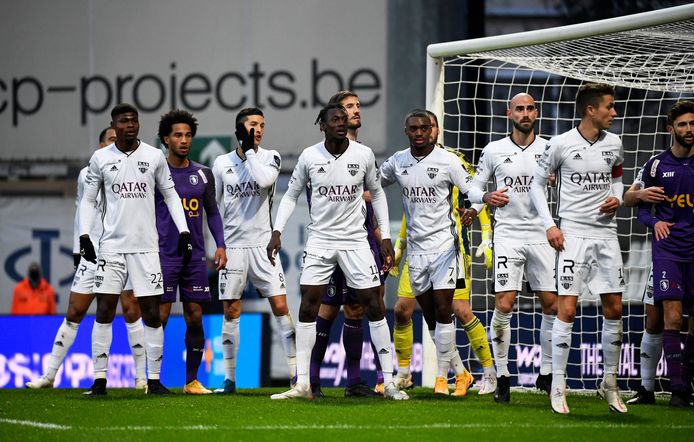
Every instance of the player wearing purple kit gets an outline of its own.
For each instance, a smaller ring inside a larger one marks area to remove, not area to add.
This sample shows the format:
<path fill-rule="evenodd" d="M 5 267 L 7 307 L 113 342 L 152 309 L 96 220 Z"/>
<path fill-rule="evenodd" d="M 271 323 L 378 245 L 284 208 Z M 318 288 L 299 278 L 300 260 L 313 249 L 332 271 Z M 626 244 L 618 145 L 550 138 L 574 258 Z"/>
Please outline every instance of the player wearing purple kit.
<path fill-rule="evenodd" d="M 679 101 L 670 110 L 667 117 L 667 129 L 673 137 L 672 147 L 650 159 L 643 168 L 643 181 L 646 188 L 654 186 L 663 187 L 666 200 L 658 204 L 642 202 L 639 206 L 638 220 L 653 230 L 652 247 L 654 300 L 663 306 L 664 318 L 663 346 L 672 395 L 669 405 L 677 407 L 687 407 L 693 405 L 689 388 L 691 373 L 685 373 L 694 359 L 694 331 L 690 328 L 683 350 L 680 342 L 683 308 L 688 309 L 690 319 L 694 314 L 694 148 L 694 101 Z"/>
<path fill-rule="evenodd" d="M 158 133 L 159 139 L 168 150 L 167 162 L 175 187 L 184 208 L 188 228 L 191 232 L 192 254 L 190 261 L 186 266 L 177 251 L 178 232 L 162 195 L 156 191 L 156 220 L 159 237 L 159 253 L 163 276 L 164 290 L 160 306 L 160 315 L 163 326 L 167 323 L 176 294 L 179 289 L 186 326 L 185 344 L 186 348 L 186 382 L 182 392 L 188 394 L 208 394 L 213 393 L 201 385 L 197 378 L 197 374 L 205 348 L 205 339 L 203 327 L 201 302 L 207 302 L 211 300 L 207 271 L 203 230 L 202 208 L 206 213 L 208 226 L 217 246 L 214 258 L 217 271 L 226 266 L 226 255 L 222 221 L 215 199 L 215 183 L 211 170 L 207 167 L 192 161 L 188 157 L 198 125 L 196 118 L 188 112 L 174 109 L 160 118 Z"/>

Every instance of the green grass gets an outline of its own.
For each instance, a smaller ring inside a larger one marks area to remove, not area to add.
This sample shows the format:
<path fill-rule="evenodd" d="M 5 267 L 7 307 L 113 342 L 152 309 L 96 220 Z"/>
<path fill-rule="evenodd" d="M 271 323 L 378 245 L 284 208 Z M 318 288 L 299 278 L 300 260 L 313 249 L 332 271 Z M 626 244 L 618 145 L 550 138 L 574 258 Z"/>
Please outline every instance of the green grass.
<path fill-rule="evenodd" d="M 268 396 L 280 389 L 242 390 L 235 396 L 185 396 L 178 390 L 176 396 L 158 397 L 144 396 L 141 391 L 128 389 L 110 389 L 107 398 L 85 398 L 78 389 L 27 390 L 0 389 L 0 440 L 124 440 L 170 441 L 183 440 L 265 440 L 302 441 L 322 439 L 327 442 L 342 438 L 344 442 L 359 440 L 399 441 L 404 440 L 461 440 L 475 442 L 483 440 L 529 440 L 539 442 L 550 440 L 596 440 L 632 442 L 642 440 L 688 440 L 694 429 L 691 410 L 670 409 L 664 397 L 653 406 L 631 406 L 627 415 L 610 413 L 605 402 L 592 395 L 569 395 L 568 400 L 572 415 L 560 416 L 551 413 L 547 396 L 539 394 L 513 391 L 511 404 L 495 404 L 491 396 L 479 396 L 473 391 L 465 398 L 435 397 L 428 388 L 411 390 L 411 401 L 395 402 L 376 399 L 345 399 L 341 389 L 323 389 L 328 397 L 312 401 L 271 401 Z"/>

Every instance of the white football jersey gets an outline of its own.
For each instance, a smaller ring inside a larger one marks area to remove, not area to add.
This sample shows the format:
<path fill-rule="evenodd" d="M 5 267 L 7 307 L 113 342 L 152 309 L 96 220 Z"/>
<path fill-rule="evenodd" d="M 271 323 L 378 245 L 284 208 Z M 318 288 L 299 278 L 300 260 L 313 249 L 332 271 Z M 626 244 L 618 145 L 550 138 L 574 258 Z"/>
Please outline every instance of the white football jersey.
<path fill-rule="evenodd" d="M 560 228 L 565 233 L 572 233 L 587 237 L 600 238 L 611 238 L 616 234 L 617 224 L 614 216 L 606 216 L 599 212 L 600 207 L 611 195 L 612 177 L 621 179 L 621 166 L 623 162 L 623 149 L 621 140 L 617 135 L 604 131 L 600 133 L 597 141 L 592 144 L 581 135 L 577 128 L 551 138 L 538 165 L 536 174 L 546 180 L 549 175 L 556 171 L 558 194 L 557 213 L 561 221 Z"/>
<path fill-rule="evenodd" d="M 307 226 L 308 236 L 305 246 L 329 249 L 350 250 L 369 247 L 365 225 L 367 208 L 363 196 L 365 186 L 371 191 L 375 214 L 378 218 L 379 225 L 389 225 L 385 196 L 382 190 L 374 155 L 371 148 L 351 140 L 346 151 L 337 157 L 326 150 L 323 140 L 303 151 L 298 159 L 286 192 L 278 210 L 276 230 L 282 231 L 289 215 L 282 209 L 286 201 L 295 201 L 305 188 L 308 195 L 311 223 Z M 383 238 L 390 238 L 389 232 L 383 231 Z"/>
<path fill-rule="evenodd" d="M 77 183 L 76 206 L 76 210 L 74 222 L 73 241 L 73 253 L 80 253 L 79 234 L 79 207 L 83 196 L 86 177 L 88 171 L 88 167 L 84 167 L 79 173 Z M 101 192 L 99 192 L 94 205 L 95 211 L 91 226 L 91 230 L 89 234 L 90 238 L 95 239 L 100 238 L 103 231 L 102 219 L 103 201 L 103 196 Z M 95 250 L 98 250 L 98 243 L 93 243 Z"/>
<path fill-rule="evenodd" d="M 264 247 L 269 243 L 272 228 L 271 213 L 276 180 L 279 174 L 281 165 L 281 158 L 278 152 L 274 150 L 266 150 L 259 147 L 255 154 L 249 154 L 246 160 L 242 159 L 235 151 L 220 156 L 215 160 L 212 170 L 215 180 L 216 192 L 224 223 L 225 242 L 228 248 Z"/>
<path fill-rule="evenodd" d="M 493 178 L 494 182 L 493 190 L 508 187 L 509 203 L 505 206 L 494 210 L 494 239 L 520 241 L 525 244 L 542 244 L 547 242 L 545 230 L 542 224 L 537 222 L 538 213 L 531 204 L 529 192 L 538 161 L 542 156 L 547 140 L 536 136 L 531 144 L 525 147 L 518 145 L 508 136 L 502 139 L 489 143 L 483 150 L 473 179 L 472 186 L 484 191 L 489 180 Z"/>
<path fill-rule="evenodd" d="M 457 186 L 461 193 L 469 193 L 472 179 L 456 155 L 439 147 L 434 147 L 431 153 L 419 160 L 412 155 L 410 148 L 397 152 L 381 165 L 382 185 L 387 186 L 397 181 L 401 188 L 402 198 L 406 220 L 408 253 L 415 254 L 443 252 L 454 247 L 459 247 L 456 223 L 452 213 L 452 194 L 453 186 Z"/>
<path fill-rule="evenodd" d="M 159 248 L 155 217 L 155 184 L 161 191 L 175 187 L 163 152 L 141 141 L 139 145 L 133 152 L 123 153 L 114 144 L 98 150 L 91 157 L 85 182 L 85 195 L 96 195 L 99 190 L 103 191 L 105 202 L 102 213 L 103 221 L 103 232 L 100 238 L 90 238 L 94 244 L 98 243 L 100 252 L 105 253 L 123 253 L 158 252 Z M 80 234 L 88 234 L 85 220 L 80 217 Z"/>

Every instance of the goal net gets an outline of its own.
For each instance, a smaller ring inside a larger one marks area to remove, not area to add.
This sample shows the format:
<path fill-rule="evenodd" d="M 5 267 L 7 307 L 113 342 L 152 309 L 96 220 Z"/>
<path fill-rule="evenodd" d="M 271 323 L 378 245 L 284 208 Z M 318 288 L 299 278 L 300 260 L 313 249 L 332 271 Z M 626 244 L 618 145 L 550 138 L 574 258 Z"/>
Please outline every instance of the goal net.
<path fill-rule="evenodd" d="M 540 113 L 535 128 L 537 134 L 548 139 L 579 124 L 574 102 L 577 89 L 586 82 L 603 82 L 616 86 L 616 109 L 619 114 L 610 131 L 620 135 L 624 148 L 624 185 L 628 188 L 639 169 L 650 157 L 670 145 L 670 138 L 665 129 L 665 114 L 677 100 L 694 97 L 694 4 L 647 13 L 552 29 L 428 46 L 427 105 L 441 117 L 443 145 L 461 148 L 475 165 L 485 144 L 508 135 L 512 129 L 505 112 L 511 97 L 520 92 L 527 92 L 535 98 Z M 622 388 L 635 388 L 639 381 L 639 347 L 644 327 L 644 309 L 641 301 L 650 266 L 650 241 L 648 232 L 636 219 L 633 209 L 622 207 L 618 212 L 619 238 L 625 266 L 627 285 L 624 295 L 624 336 L 618 377 Z M 567 385 L 572 389 L 592 390 L 602 375 L 600 332 L 602 325 L 598 298 L 584 293 L 578 308 L 567 375 Z M 539 370 L 541 353 L 539 339 L 541 316 L 539 301 L 525 290 L 518 296 L 515 308 L 509 362 L 513 386 L 533 386 Z M 488 329 L 494 307 L 491 272 L 487 272 L 481 260 L 475 259 L 473 267 L 473 310 Z M 474 374 L 483 372 L 459 323 L 458 342 L 463 357 L 467 356 Z M 665 365 L 661 359 L 657 372 L 658 377 L 665 376 Z M 473 245 L 479 244 L 479 232 L 473 232 Z"/>

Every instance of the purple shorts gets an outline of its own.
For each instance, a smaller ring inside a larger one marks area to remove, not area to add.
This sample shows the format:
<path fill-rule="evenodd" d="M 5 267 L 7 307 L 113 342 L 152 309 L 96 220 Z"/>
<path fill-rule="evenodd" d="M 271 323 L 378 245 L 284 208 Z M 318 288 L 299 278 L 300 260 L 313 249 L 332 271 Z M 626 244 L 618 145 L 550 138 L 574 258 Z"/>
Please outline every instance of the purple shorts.
<path fill-rule="evenodd" d="M 203 261 L 198 262 L 191 262 L 185 267 L 178 264 L 174 265 L 167 265 L 162 263 L 162 268 L 164 283 L 164 293 L 160 302 L 169 303 L 175 302 L 177 290 L 180 286 L 180 299 L 184 302 L 194 302 L 198 303 L 211 301 L 211 297 L 207 272 L 207 264 Z"/>
<path fill-rule="evenodd" d="M 354 290 L 346 285 L 345 277 L 341 268 L 337 266 L 322 297 L 321 302 L 323 304 L 336 306 L 360 304 L 359 300 Z M 382 262 L 380 252 L 372 245 L 371 249 L 376 263 L 377 268 L 382 269 Z M 383 285 L 387 276 L 382 270 L 379 270 L 379 274 L 381 285 Z"/>
<path fill-rule="evenodd" d="M 684 306 L 690 306 L 694 305 L 694 262 L 681 262 L 662 259 L 658 259 L 653 262 L 653 288 L 655 301 L 658 302 L 665 300 L 678 300 L 682 302 Z"/>

